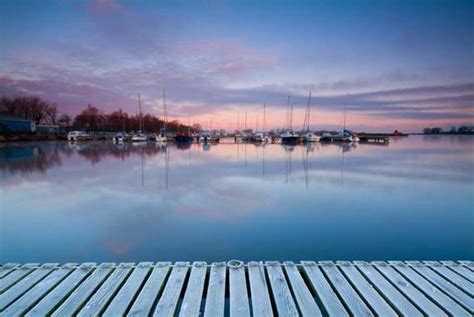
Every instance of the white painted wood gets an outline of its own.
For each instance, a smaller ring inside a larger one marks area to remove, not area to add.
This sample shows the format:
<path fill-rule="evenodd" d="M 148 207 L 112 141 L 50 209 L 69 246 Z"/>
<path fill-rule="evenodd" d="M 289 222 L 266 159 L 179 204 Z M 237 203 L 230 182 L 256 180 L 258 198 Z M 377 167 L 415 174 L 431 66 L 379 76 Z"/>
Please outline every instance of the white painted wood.
<path fill-rule="evenodd" d="M 391 303 L 398 312 L 405 316 L 423 316 L 422 312 L 411 302 L 397 289 L 386 279 L 371 265 L 365 262 L 355 261 L 354 263 L 367 279 L 371 281 L 371 282 L 383 296 L 386 299 Z"/>
<path fill-rule="evenodd" d="M 378 292 L 372 284 L 358 271 L 356 267 L 349 262 L 342 261 L 338 261 L 337 263 L 342 271 L 348 279 L 375 312 L 378 316 L 396 316 L 398 315 L 382 296 Z"/>
<path fill-rule="evenodd" d="M 326 312 L 331 316 L 349 316 L 343 305 L 327 280 L 324 276 L 320 269 L 314 261 L 302 261 L 303 268 L 304 272 L 311 283 L 313 290 L 316 294 L 323 306 Z"/>
<path fill-rule="evenodd" d="M 468 280 L 472 283 L 474 282 L 474 272 L 468 269 L 468 268 L 453 261 L 440 261 L 441 263 L 461 276 L 467 279 Z"/>
<path fill-rule="evenodd" d="M 3 313 L 6 316 L 17 316 L 25 314 L 29 309 L 33 306 L 44 296 L 58 284 L 75 269 L 76 264 L 70 263 L 66 264 L 59 269 L 55 269 L 52 273 L 48 275 L 31 288 L 17 300 L 6 309 Z"/>
<path fill-rule="evenodd" d="M 170 270 L 171 264 L 170 262 L 158 262 L 152 272 L 131 308 L 127 315 L 128 316 L 140 316 L 149 315 L 152 309 L 154 303 L 157 299 L 159 294 L 164 287 L 166 277 L 167 277 Z"/>
<path fill-rule="evenodd" d="M 77 315 L 78 317 L 95 316 L 100 316 L 121 286 L 128 276 L 131 271 L 133 267 L 134 263 L 121 263 L 104 282 L 99 288 L 92 296 L 87 302 Z"/>
<path fill-rule="evenodd" d="M 305 283 L 298 269 L 294 263 L 290 261 L 288 261 L 283 263 L 288 277 L 290 287 L 292 290 L 296 300 L 299 310 L 303 316 L 323 316 L 313 296 L 308 288 Z"/>
<path fill-rule="evenodd" d="M 449 313 L 454 316 L 463 316 L 467 317 L 472 315 L 468 313 L 468 312 L 452 299 L 430 283 L 428 281 L 413 270 L 404 263 L 400 261 L 390 261 L 391 266 L 402 274 L 406 278 L 410 280 L 416 287 L 422 291 L 430 298 L 445 310 Z"/>
<path fill-rule="evenodd" d="M 154 316 L 164 317 L 169 316 L 174 316 L 176 312 L 178 303 L 180 296 L 189 268 L 189 262 L 177 262 L 172 270 L 169 278 L 166 284 L 162 295 L 158 302 L 157 306 L 154 313 Z"/>
<path fill-rule="evenodd" d="M 46 263 L 48 264 L 43 264 L 40 268 L 36 269 L 7 290 L 1 295 L 0 306 L 0 311 L 3 310 L 21 296 L 42 279 L 53 271 L 53 268 L 59 264 L 57 263 Z"/>
<path fill-rule="evenodd" d="M 435 261 L 424 261 L 423 263 L 427 264 L 430 268 L 434 270 L 448 280 L 467 293 L 472 297 L 474 296 L 474 284 L 468 280 L 462 277 L 456 273 L 444 266 L 440 263 Z"/>
<path fill-rule="evenodd" d="M 299 316 L 299 313 L 293 298 L 285 277 L 283 271 L 279 262 L 275 261 L 267 261 L 266 266 L 269 278 L 271 289 L 273 296 L 277 309 L 279 315 L 284 316 Z"/>
<path fill-rule="evenodd" d="M 214 262 L 211 267 L 208 288 L 206 297 L 204 317 L 224 316 L 225 302 L 225 290 L 226 272 L 227 270 L 225 262 Z"/>
<path fill-rule="evenodd" d="M 76 314 L 77 312 L 95 292 L 99 287 L 103 281 L 107 278 L 112 271 L 116 263 L 102 263 L 86 279 L 86 280 L 82 282 L 51 316 L 55 317 L 70 316 Z"/>
<path fill-rule="evenodd" d="M 418 261 L 407 261 L 406 263 L 410 265 L 412 268 L 424 277 L 433 284 L 445 292 L 451 297 L 468 310 L 471 314 L 474 313 L 474 299 L 447 280 L 435 272 L 427 266 Z"/>
<path fill-rule="evenodd" d="M 187 284 L 185 293 L 181 307 L 179 316 L 185 317 L 188 316 L 200 316 L 201 301 L 203 296 L 204 286 L 206 276 L 207 268 L 207 264 L 204 262 L 194 262 L 191 272 L 188 284 Z"/>
<path fill-rule="evenodd" d="M 57 286 L 50 292 L 35 306 L 29 311 L 27 315 L 32 317 L 37 316 L 45 316 L 50 313 L 54 311 L 54 309 L 58 307 L 62 300 L 68 297 L 75 287 L 81 283 L 84 279 L 92 270 L 96 263 L 83 263 L 69 275 Z"/>
<path fill-rule="evenodd" d="M 346 279 L 339 270 L 337 266 L 333 263 L 329 261 L 323 261 L 319 263 L 323 271 L 326 275 L 351 312 L 353 314 L 357 316 L 373 316 L 373 314 L 369 308 L 366 304 L 352 287 Z"/>
<path fill-rule="evenodd" d="M 20 266 L 20 264 L 18 263 L 6 263 L 0 267 L 0 279 L 2 279 L 10 273 L 14 271 L 16 268 Z"/>
<path fill-rule="evenodd" d="M 248 262 L 248 269 L 250 288 L 252 306 L 252 310 L 253 316 L 258 317 L 273 316 L 272 306 L 270 298 L 268 285 L 267 283 L 264 264 L 261 262 Z"/>
<path fill-rule="evenodd" d="M 151 262 L 141 262 L 133 271 L 125 283 L 120 289 L 118 293 L 113 298 L 111 302 L 108 306 L 103 315 L 104 317 L 109 316 L 113 317 L 116 316 L 121 316 L 125 315 L 126 311 L 131 304 L 135 296 L 147 275 L 148 274 L 153 263 Z"/>
<path fill-rule="evenodd" d="M 6 275 L 1 279 L 0 280 L 0 294 L 4 292 L 24 277 L 30 273 L 34 270 L 32 267 L 37 267 L 41 264 L 37 263 L 29 263 L 24 265 L 20 268 L 21 267 L 15 268 L 11 268 L 10 274 Z"/>
<path fill-rule="evenodd" d="M 447 314 L 442 310 L 420 291 L 416 288 L 402 276 L 399 272 L 395 270 L 384 262 L 373 262 L 372 264 L 390 281 L 407 297 L 421 309 L 426 315 L 431 316 L 447 316 Z"/>
<path fill-rule="evenodd" d="M 246 280 L 245 273 L 245 269 L 243 265 L 240 261 L 229 261 L 229 281 L 230 289 L 229 287 L 230 297 L 230 317 L 250 316 L 249 297 L 248 297 Z"/>

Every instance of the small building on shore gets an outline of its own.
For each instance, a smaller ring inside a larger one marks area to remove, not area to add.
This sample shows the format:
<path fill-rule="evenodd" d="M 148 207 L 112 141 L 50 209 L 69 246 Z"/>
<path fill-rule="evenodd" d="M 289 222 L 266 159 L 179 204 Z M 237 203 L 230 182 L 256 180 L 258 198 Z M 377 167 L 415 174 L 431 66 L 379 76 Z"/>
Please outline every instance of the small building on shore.
<path fill-rule="evenodd" d="M 0 114 L 0 133 L 32 133 L 36 132 L 36 125 L 33 121 L 26 119 L 18 117 L 2 114 Z"/>
<path fill-rule="evenodd" d="M 59 125 L 37 125 L 36 128 L 36 134 L 41 135 L 59 135 L 60 131 L 60 129 Z"/>

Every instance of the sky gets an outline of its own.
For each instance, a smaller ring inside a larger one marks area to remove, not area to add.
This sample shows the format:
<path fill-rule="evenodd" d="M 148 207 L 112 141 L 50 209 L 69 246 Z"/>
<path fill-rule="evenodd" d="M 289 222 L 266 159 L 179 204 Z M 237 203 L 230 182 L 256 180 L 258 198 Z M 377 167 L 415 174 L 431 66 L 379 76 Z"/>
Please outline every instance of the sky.
<path fill-rule="evenodd" d="M 408 132 L 418 132 L 426 126 L 448 127 L 474 123 L 474 1 L 449 0 L 411 1 L 394 0 L 324 1 L 245 1 L 196 1 L 92 0 L 88 1 L 52 0 L 43 1 L 3 0 L 0 4 L 0 96 L 14 96 L 19 94 L 34 95 L 57 104 L 60 112 L 76 115 L 90 103 L 106 112 L 122 109 L 132 114 L 139 112 L 137 94 L 141 94 L 144 112 L 162 116 L 164 90 L 170 118 L 192 123 L 198 122 L 206 128 L 243 129 L 247 112 L 247 127 L 263 129 L 263 105 L 266 104 L 265 128 L 285 127 L 288 95 L 294 108 L 292 124 L 295 129 L 302 126 L 309 92 L 311 92 L 311 126 L 315 129 L 340 129 L 345 106 L 347 110 L 347 127 L 353 130 L 387 132 L 396 129 Z"/>

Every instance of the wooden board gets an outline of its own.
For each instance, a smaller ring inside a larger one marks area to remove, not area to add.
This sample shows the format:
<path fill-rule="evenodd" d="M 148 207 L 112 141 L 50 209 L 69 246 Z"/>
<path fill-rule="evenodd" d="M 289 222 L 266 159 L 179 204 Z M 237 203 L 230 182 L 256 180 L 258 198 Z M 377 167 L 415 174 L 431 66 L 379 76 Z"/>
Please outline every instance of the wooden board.
<path fill-rule="evenodd" d="M 329 316 L 369 315 L 388 316 L 400 315 L 409 316 L 473 316 L 474 300 L 472 296 L 472 261 L 416 262 L 324 262 L 304 261 L 299 264 L 291 262 L 251 262 L 246 265 L 242 262 L 233 260 L 228 263 L 218 262 L 208 265 L 203 262 L 194 262 L 192 266 L 187 262 L 159 262 L 155 264 L 149 262 L 116 264 L 108 263 L 97 265 L 93 263 L 59 265 L 55 263 L 40 265 L 34 263 L 22 266 L 17 264 L 0 266 L 1 277 L 0 282 L 0 316 L 100 316 L 148 316 L 152 314 L 156 316 Z"/>

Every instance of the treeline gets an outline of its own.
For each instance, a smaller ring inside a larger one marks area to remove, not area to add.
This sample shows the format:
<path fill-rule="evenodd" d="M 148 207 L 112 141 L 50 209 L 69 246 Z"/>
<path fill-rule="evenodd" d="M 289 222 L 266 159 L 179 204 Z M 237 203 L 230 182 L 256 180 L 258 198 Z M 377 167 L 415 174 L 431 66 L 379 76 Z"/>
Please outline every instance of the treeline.
<path fill-rule="evenodd" d="M 444 130 L 440 127 L 428 127 L 423 129 L 423 133 L 426 134 L 474 134 L 474 127 L 472 126 L 461 126 L 457 128 L 454 125 L 450 130 L 442 131 Z"/>
<path fill-rule="evenodd" d="M 96 107 L 89 105 L 75 117 L 65 114 L 58 115 L 57 105 L 49 103 L 36 96 L 17 96 L 13 98 L 3 97 L 1 99 L 0 112 L 6 114 L 31 120 L 38 124 L 49 124 L 58 125 L 62 128 L 68 130 L 103 131 L 124 131 L 129 132 L 143 129 L 146 133 L 158 133 L 165 126 L 165 122 L 152 114 L 144 114 L 130 115 L 126 112 L 120 110 L 110 113 L 106 113 Z M 192 126 L 182 125 L 177 119 L 166 123 L 166 128 L 167 132 L 187 131 L 197 132 L 201 130 L 199 123 Z"/>

